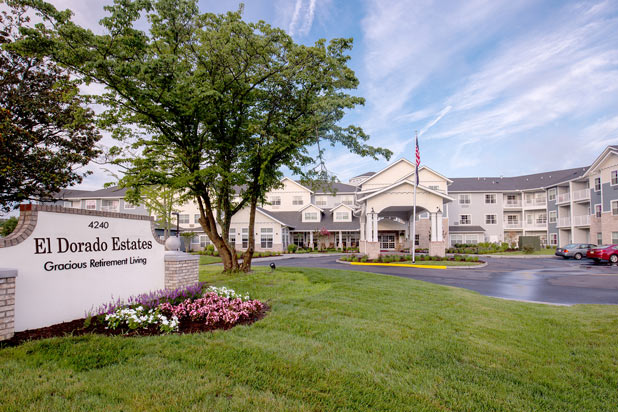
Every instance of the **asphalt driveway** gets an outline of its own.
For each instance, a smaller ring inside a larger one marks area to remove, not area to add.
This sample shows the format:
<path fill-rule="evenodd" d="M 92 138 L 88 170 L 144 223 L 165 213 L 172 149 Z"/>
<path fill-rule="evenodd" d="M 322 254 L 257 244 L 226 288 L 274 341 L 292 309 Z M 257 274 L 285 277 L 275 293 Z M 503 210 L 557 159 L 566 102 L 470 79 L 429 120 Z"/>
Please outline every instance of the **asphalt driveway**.
<path fill-rule="evenodd" d="M 558 258 L 527 259 L 517 258 L 482 258 L 489 263 L 485 267 L 473 270 L 451 269 L 444 270 L 398 267 L 372 266 L 353 266 L 337 263 L 337 255 L 324 257 L 297 257 L 275 261 L 277 266 L 304 267 L 361 271 L 416 279 L 433 283 L 464 288 L 476 291 L 487 296 L 526 301 L 559 304 L 618 304 L 618 267 L 614 266 L 595 264 L 590 260 L 575 261 Z M 260 260 L 256 265 L 269 265 L 270 259 Z"/>

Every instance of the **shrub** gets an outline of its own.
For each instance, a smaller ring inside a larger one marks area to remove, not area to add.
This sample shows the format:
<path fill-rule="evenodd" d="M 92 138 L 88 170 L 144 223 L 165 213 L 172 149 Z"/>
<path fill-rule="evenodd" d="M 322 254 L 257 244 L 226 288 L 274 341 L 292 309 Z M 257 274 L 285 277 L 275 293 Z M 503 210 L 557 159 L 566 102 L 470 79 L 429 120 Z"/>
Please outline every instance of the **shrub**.
<path fill-rule="evenodd" d="M 209 244 L 205 247 L 205 251 L 209 254 L 211 255 L 215 252 L 215 248 L 213 244 Z"/>
<path fill-rule="evenodd" d="M 293 253 L 295 253 L 296 252 L 298 248 L 296 244 L 289 244 L 287 247 L 288 252 Z"/>
<path fill-rule="evenodd" d="M 522 248 L 523 253 L 528 254 L 532 254 L 534 252 L 535 248 L 533 246 L 529 245 L 524 245 Z"/>
<path fill-rule="evenodd" d="M 362 261 L 360 262 L 366 262 L 368 261 L 368 257 L 367 255 L 363 255 L 360 260 Z"/>

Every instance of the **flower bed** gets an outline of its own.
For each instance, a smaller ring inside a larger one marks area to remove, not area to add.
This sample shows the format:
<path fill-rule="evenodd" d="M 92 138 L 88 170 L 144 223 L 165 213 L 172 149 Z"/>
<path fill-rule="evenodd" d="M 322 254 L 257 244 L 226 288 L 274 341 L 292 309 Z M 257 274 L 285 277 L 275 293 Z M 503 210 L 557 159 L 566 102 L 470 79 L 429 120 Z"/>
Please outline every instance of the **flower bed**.
<path fill-rule="evenodd" d="M 376 259 L 368 259 L 368 255 L 357 256 L 344 256 L 339 260 L 353 262 L 383 263 L 408 262 L 412 260 L 412 255 L 381 255 Z M 470 262 L 472 263 L 479 262 L 479 258 L 477 256 L 457 255 L 450 257 L 444 257 L 425 255 L 416 255 L 415 257 L 416 261 L 430 261 L 443 262 L 447 261 L 464 262 Z"/>
<path fill-rule="evenodd" d="M 250 324 L 264 317 L 269 307 L 259 300 L 252 300 L 248 294 L 239 294 L 233 290 L 223 287 L 208 286 L 203 282 L 189 287 L 172 290 L 163 290 L 131 297 L 125 301 L 118 300 L 103 305 L 87 314 L 85 318 L 33 330 L 18 332 L 6 344 L 18 344 L 24 341 L 59 336 L 63 336 L 67 334 L 78 335 L 89 333 L 130 336 L 143 335 L 154 335 L 172 333 L 189 333 L 209 331 L 217 329 L 228 329 L 239 324 Z"/>

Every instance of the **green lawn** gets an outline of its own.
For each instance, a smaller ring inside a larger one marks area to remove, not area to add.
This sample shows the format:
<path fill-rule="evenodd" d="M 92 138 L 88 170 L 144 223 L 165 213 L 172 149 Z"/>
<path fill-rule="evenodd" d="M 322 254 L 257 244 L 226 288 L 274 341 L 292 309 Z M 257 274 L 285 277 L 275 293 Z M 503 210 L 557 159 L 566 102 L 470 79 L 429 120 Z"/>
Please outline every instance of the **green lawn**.
<path fill-rule="evenodd" d="M 204 265 L 223 262 L 222 261 L 222 260 L 219 256 L 201 255 L 200 256 L 200 265 Z"/>
<path fill-rule="evenodd" d="M 0 350 L 0 409 L 6 411 L 80 410 L 201 411 L 353 411 L 605 411 L 618 410 L 618 307 L 589 305 L 569 307 L 539 305 L 489 298 L 467 291 L 407 279 L 352 271 L 282 268 L 271 274 L 267 268 L 248 275 L 221 275 L 216 267 L 202 267 L 202 279 L 233 288 L 269 302 L 273 311 L 264 319 L 252 325 L 206 334 L 134 338 L 92 336 L 56 338 Z"/>

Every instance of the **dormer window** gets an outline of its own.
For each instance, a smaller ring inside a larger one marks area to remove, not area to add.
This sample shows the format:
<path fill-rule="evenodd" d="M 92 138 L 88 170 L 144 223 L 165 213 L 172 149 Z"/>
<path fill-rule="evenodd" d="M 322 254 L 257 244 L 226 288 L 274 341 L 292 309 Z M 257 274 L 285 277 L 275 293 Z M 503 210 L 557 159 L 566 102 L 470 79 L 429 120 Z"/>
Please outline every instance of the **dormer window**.
<path fill-rule="evenodd" d="M 318 221 L 318 213 L 316 212 L 304 212 L 304 220 L 307 221 Z"/>
<path fill-rule="evenodd" d="M 315 199 L 315 204 L 318 206 L 326 206 L 327 204 L 327 197 L 325 196 L 316 196 Z"/>
<path fill-rule="evenodd" d="M 348 211 L 337 211 L 335 212 L 334 221 L 349 221 L 350 219 L 350 212 Z"/>

